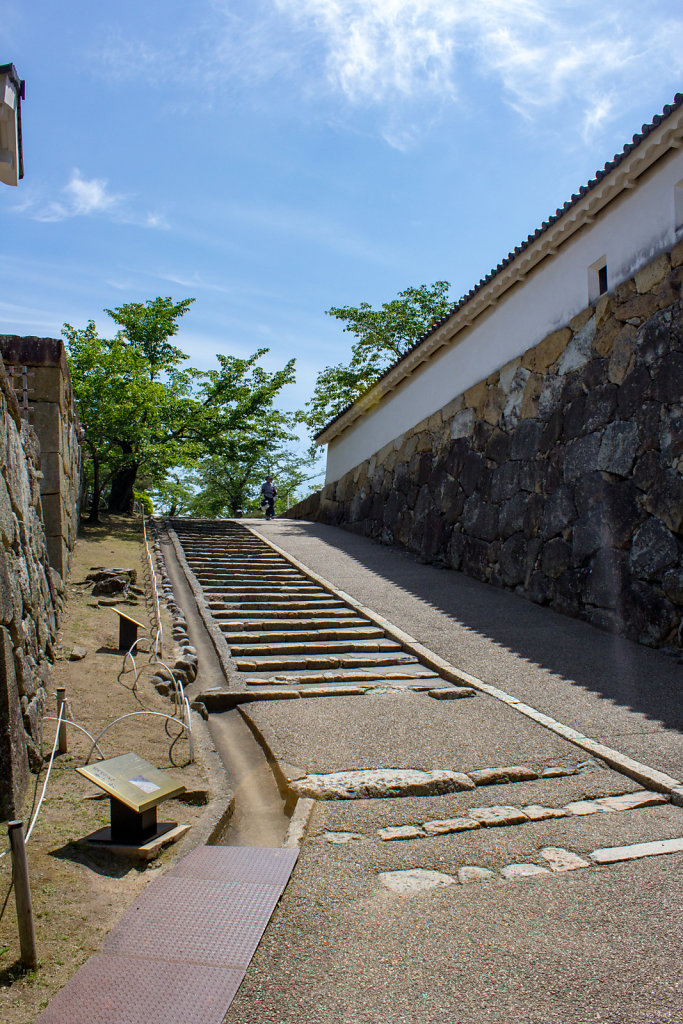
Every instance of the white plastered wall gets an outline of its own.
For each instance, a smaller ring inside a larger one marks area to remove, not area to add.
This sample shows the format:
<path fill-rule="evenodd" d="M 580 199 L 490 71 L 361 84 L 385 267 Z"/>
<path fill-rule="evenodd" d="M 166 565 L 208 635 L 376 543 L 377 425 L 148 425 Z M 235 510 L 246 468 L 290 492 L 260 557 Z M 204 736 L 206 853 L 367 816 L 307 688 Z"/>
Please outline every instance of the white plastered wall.
<path fill-rule="evenodd" d="M 514 288 L 495 307 L 443 348 L 377 405 L 328 444 L 326 482 L 333 482 L 466 390 L 530 348 L 588 306 L 595 296 L 590 293 L 591 268 L 605 256 L 610 291 L 661 252 L 671 248 L 683 234 L 680 218 L 683 171 L 683 150 L 679 150 L 649 171 L 643 183 L 624 193 L 600 214 L 597 220 L 563 245 L 555 256 L 548 257 L 528 279 Z"/>

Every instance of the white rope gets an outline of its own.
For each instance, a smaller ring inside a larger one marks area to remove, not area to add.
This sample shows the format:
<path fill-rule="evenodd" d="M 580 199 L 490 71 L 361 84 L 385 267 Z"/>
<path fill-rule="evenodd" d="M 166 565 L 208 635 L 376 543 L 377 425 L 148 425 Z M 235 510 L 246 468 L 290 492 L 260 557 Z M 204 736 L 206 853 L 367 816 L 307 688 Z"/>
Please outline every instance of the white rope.
<path fill-rule="evenodd" d="M 61 702 L 59 710 L 58 723 L 47 773 L 39 801 L 32 820 L 25 837 L 25 842 L 28 843 L 39 814 L 43 801 L 50 776 L 59 738 L 60 729 L 64 712 L 64 702 Z"/>

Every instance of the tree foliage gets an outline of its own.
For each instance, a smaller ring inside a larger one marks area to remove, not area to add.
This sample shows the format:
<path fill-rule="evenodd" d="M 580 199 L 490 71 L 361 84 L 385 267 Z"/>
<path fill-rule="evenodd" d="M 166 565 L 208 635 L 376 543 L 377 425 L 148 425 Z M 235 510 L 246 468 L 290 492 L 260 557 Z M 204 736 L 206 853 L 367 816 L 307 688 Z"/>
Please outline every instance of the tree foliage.
<path fill-rule="evenodd" d="M 204 460 L 230 457 L 235 467 L 239 461 L 229 454 L 255 445 L 260 454 L 285 436 L 265 434 L 263 423 L 275 414 L 274 403 L 283 387 L 294 379 L 294 359 L 283 368 L 270 373 L 257 363 L 267 350 L 263 348 L 247 359 L 217 355 L 218 368 L 203 372 L 183 365 L 187 356 L 169 341 L 193 299 L 175 303 L 169 298 L 159 298 L 143 303 L 131 303 L 106 311 L 122 328 L 112 340 L 100 337 L 92 320 L 83 330 L 64 324 L 74 391 L 85 430 L 85 446 L 88 456 L 89 484 L 93 494 L 91 517 L 96 519 L 102 492 L 107 494 L 111 511 L 127 511 L 131 507 L 137 478 L 144 477 L 145 488 L 171 488 L 174 472 L 177 480 L 176 497 L 183 495 L 180 482 Z"/>
<path fill-rule="evenodd" d="M 333 307 L 325 313 L 347 324 L 343 330 L 354 335 L 356 339 L 351 348 L 351 358 L 348 364 L 342 363 L 327 367 L 318 374 L 313 394 L 306 406 L 303 417 L 313 435 L 321 431 L 327 423 L 363 394 L 382 374 L 390 365 L 403 355 L 447 313 L 452 304 L 448 296 L 449 282 L 437 281 L 432 284 L 406 288 L 396 298 L 375 309 L 366 301 L 357 306 Z"/>

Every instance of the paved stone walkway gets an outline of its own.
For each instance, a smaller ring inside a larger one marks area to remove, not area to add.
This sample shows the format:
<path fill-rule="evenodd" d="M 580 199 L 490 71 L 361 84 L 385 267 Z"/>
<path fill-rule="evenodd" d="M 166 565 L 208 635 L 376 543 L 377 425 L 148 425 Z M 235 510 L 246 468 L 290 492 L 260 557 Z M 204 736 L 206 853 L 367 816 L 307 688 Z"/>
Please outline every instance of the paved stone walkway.
<path fill-rule="evenodd" d="M 683 1019 L 681 900 L 683 809 L 486 693 L 455 700 L 436 699 L 426 691 L 392 685 L 352 695 L 252 702 L 240 708 L 267 745 L 290 789 L 315 803 L 299 864 L 226 1018 L 226 1024 L 401 1022 L 472 1024 L 679 1024 Z M 491 683 L 554 719 L 680 780 L 683 761 L 683 671 L 677 662 L 447 571 L 437 569 L 333 528 L 283 520 L 248 524 L 347 594 L 395 624 L 463 671 Z"/>

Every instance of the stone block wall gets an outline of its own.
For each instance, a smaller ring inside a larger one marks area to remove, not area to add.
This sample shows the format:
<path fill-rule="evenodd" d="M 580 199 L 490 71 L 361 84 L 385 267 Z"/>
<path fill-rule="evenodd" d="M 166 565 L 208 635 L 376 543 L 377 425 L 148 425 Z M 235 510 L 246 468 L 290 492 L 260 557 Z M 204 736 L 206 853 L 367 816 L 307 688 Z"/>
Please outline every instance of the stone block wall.
<path fill-rule="evenodd" d="M 42 465 L 41 494 L 44 524 L 50 565 L 65 577 L 77 535 L 80 500 L 81 465 L 80 428 L 75 408 L 63 340 L 57 339 L 0 335 L 0 351 L 20 404 L 39 439 Z"/>
<path fill-rule="evenodd" d="M 683 638 L 683 243 L 679 243 L 541 342 L 449 403 L 341 478 L 288 511 L 290 516 L 340 525 L 386 543 L 406 547 L 428 562 L 439 562 L 490 584 L 512 589 L 530 599 L 646 644 L 682 650 Z"/>
<path fill-rule="evenodd" d="M 0 817 L 12 816 L 21 801 L 27 784 L 29 763 L 37 764 L 39 759 L 37 744 L 40 718 L 44 711 L 53 647 L 63 595 L 62 577 L 50 567 L 42 521 L 40 492 L 41 456 L 37 435 L 22 415 L 12 384 L 0 358 L 0 429 L 5 440 L 0 449 Z"/>

